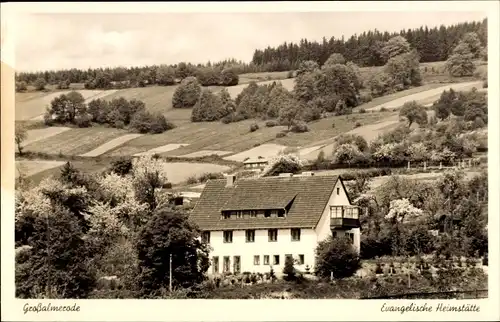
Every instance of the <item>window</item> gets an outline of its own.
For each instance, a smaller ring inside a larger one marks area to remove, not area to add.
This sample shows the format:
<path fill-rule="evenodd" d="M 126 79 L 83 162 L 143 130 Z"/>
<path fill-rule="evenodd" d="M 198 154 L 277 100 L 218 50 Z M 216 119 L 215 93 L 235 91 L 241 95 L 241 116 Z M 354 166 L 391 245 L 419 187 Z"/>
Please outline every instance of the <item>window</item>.
<path fill-rule="evenodd" d="M 330 208 L 330 212 L 331 218 L 342 218 L 342 206 L 333 206 Z"/>
<path fill-rule="evenodd" d="M 224 237 L 224 243 L 232 243 L 233 237 L 233 231 L 224 231 L 223 234 L 224 234 L 223 239 Z"/>
<path fill-rule="evenodd" d="M 241 211 L 237 211 L 236 216 L 236 218 L 242 218 L 243 216 L 243 212 Z"/>
<path fill-rule="evenodd" d="M 299 254 L 299 258 L 298 263 L 299 265 L 303 265 L 304 263 L 304 256 L 303 254 Z"/>
<path fill-rule="evenodd" d="M 278 210 L 277 216 L 282 218 L 285 217 L 285 210 L 283 209 L 279 209 L 281 210 Z"/>
<path fill-rule="evenodd" d="M 352 243 L 354 243 L 354 233 L 347 233 L 348 237 L 350 238 Z"/>
<path fill-rule="evenodd" d="M 265 218 L 267 218 L 271 217 L 271 211 L 269 210 L 265 210 L 264 215 Z"/>
<path fill-rule="evenodd" d="M 212 260 L 212 270 L 213 274 L 215 274 L 219 273 L 219 258 L 218 256 L 214 256 Z"/>
<path fill-rule="evenodd" d="M 336 190 L 338 196 L 340 193 L 340 188 L 338 188 Z"/>
<path fill-rule="evenodd" d="M 270 229 L 269 228 L 268 233 L 269 242 L 276 242 L 277 240 L 278 234 L 278 230 L 276 229 Z"/>
<path fill-rule="evenodd" d="M 273 258 L 274 259 L 273 264 L 275 265 L 279 265 L 280 256 L 278 255 L 274 255 Z"/>
<path fill-rule="evenodd" d="M 231 213 L 229 212 L 225 212 L 222 214 L 222 218 L 225 219 L 229 219 L 231 217 Z"/>
<path fill-rule="evenodd" d="M 255 211 L 250 211 L 250 217 L 253 218 L 257 217 L 257 212 Z"/>
<path fill-rule="evenodd" d="M 263 258 L 264 256 L 263 261 L 264 263 L 262 264 L 267 265 L 269 265 L 269 255 L 264 255 Z"/>
<path fill-rule="evenodd" d="M 294 241 L 300 241 L 300 238 L 301 232 L 300 228 L 292 228 L 291 231 L 291 240 Z"/>
<path fill-rule="evenodd" d="M 260 255 L 255 255 L 254 258 L 254 265 L 260 265 Z"/>
<path fill-rule="evenodd" d="M 246 236 L 246 242 L 254 242 L 255 240 L 255 230 L 246 230 L 245 234 Z"/>
<path fill-rule="evenodd" d="M 332 237 L 335 238 L 337 237 L 337 231 L 332 231 Z"/>
<path fill-rule="evenodd" d="M 226 273 L 230 271 L 230 257 L 228 256 L 224 256 L 223 261 L 223 272 Z"/>
<path fill-rule="evenodd" d="M 210 231 L 204 231 L 202 234 L 202 241 L 205 243 L 210 243 Z"/>
<path fill-rule="evenodd" d="M 233 259 L 233 272 L 236 273 L 240 273 L 240 256 L 234 256 Z"/>
<path fill-rule="evenodd" d="M 358 219 L 359 217 L 359 212 L 358 214 L 359 209 L 355 207 L 349 207 L 345 209 L 344 217 L 347 218 Z"/>

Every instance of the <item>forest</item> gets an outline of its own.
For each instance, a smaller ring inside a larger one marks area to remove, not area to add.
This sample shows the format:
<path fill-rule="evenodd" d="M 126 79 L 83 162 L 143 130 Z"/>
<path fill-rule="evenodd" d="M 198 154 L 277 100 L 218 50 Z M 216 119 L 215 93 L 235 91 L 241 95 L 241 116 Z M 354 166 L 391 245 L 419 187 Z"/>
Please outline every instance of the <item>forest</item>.
<path fill-rule="evenodd" d="M 460 40 L 466 33 L 475 32 L 478 36 L 482 47 L 486 47 L 487 39 L 487 19 L 480 22 L 466 22 L 447 27 L 442 25 L 431 29 L 423 26 L 418 29 L 401 30 L 397 33 L 382 32 L 375 30 L 352 36 L 348 39 L 323 38 L 322 42 L 313 41 L 306 39 L 301 40 L 299 44 L 285 42 L 275 48 L 255 49 L 252 61 L 248 63 L 234 59 L 227 59 L 222 61 L 196 65 L 185 62 L 147 66 L 83 69 L 57 70 L 16 73 L 16 82 L 43 88 L 47 84 L 55 85 L 60 89 L 67 89 L 71 83 L 83 83 L 87 89 L 101 89 L 116 88 L 139 87 L 150 85 L 172 85 L 187 77 L 192 76 L 196 77 L 203 86 L 230 86 L 238 84 L 238 75 L 246 73 L 284 71 L 298 69 L 301 63 L 308 61 L 314 61 L 321 67 L 334 52 L 344 55 L 346 61 L 350 61 L 361 67 L 368 66 L 381 66 L 387 63 L 387 58 L 383 54 L 382 49 L 387 41 L 396 36 L 403 36 L 408 42 L 419 54 L 421 63 L 447 60 Z"/>

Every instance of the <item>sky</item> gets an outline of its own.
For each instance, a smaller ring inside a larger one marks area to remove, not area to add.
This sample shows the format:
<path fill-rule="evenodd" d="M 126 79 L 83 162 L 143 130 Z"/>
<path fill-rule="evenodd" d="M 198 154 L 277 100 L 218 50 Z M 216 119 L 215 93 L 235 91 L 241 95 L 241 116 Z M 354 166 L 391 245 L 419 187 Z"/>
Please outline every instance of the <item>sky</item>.
<path fill-rule="evenodd" d="M 78 14 L 24 14 L 17 19 L 18 28 L 15 45 L 16 70 L 21 71 L 52 70 L 75 68 L 87 68 L 173 64 L 180 62 L 203 63 L 231 58 L 250 62 L 255 49 L 262 49 L 268 46 L 277 46 L 285 41 L 299 42 L 303 37 L 312 40 L 320 40 L 324 37 L 346 37 L 375 29 L 392 32 L 426 25 L 430 27 L 454 24 L 469 21 L 482 21 L 487 15 L 483 12 L 299 12 L 281 13 L 170 13 L 98 14 L 94 13 Z"/>

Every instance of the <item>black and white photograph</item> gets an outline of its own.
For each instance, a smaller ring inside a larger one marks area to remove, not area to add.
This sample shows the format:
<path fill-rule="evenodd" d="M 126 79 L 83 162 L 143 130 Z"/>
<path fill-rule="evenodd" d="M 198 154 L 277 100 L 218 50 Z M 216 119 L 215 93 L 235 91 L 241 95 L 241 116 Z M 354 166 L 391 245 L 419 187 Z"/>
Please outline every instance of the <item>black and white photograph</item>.
<path fill-rule="evenodd" d="M 28 319 L 42 318 L 29 312 L 72 311 L 71 307 L 57 308 L 59 299 L 72 304 L 87 300 L 282 300 L 382 300 L 376 311 L 392 313 L 387 320 L 414 312 L 479 312 L 478 300 L 491 300 L 490 274 L 498 275 L 498 230 L 488 218 L 499 190 L 492 192 L 490 176 L 498 137 L 488 138 L 488 128 L 498 127 L 498 69 L 490 99 L 488 89 L 488 61 L 498 67 L 498 37 L 492 47 L 490 12 L 470 6 L 470 10 L 415 11 L 363 10 L 363 3 L 353 10 L 286 11 L 286 1 L 282 11 L 247 11 L 234 4 L 234 11 L 196 10 L 197 3 L 185 3 L 185 11 L 119 12 L 120 3 L 107 4 L 117 12 L 25 12 L 16 19 L 12 93 L 12 142 L 6 145 L 2 134 L 2 176 L 11 176 L 12 211 L 6 228 L 11 232 L 13 297 L 25 306 L 18 313 Z M 11 145 L 14 164 L 4 171 L 4 152 Z M 494 250 L 495 267 L 487 260 Z M 497 231 L 494 239 L 489 239 L 489 229 Z M 7 106 L 2 99 L 2 119 Z"/>

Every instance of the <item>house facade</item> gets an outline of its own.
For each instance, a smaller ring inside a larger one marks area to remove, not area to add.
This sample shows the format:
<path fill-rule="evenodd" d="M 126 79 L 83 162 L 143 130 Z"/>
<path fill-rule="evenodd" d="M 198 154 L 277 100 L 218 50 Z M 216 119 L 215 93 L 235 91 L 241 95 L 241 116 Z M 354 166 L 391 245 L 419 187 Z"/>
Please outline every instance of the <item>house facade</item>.
<path fill-rule="evenodd" d="M 250 158 L 244 161 L 244 168 L 247 170 L 261 170 L 265 168 L 268 164 L 269 163 L 268 160 L 262 157 L 257 157 L 259 158 Z"/>
<path fill-rule="evenodd" d="M 314 176 L 312 172 L 300 175 L 282 174 L 278 177 L 266 177 L 235 180 L 235 176 L 227 176 L 225 180 L 212 180 L 208 181 L 191 216 L 202 231 L 202 238 L 211 246 L 209 275 L 215 275 L 229 272 L 238 274 L 243 272 L 262 273 L 270 272 L 271 266 L 277 275 L 283 270 L 286 257 L 291 256 L 295 261 L 295 266 L 299 271 L 314 270 L 315 262 L 315 249 L 318 243 L 331 235 L 340 237 L 346 235 L 350 237 L 354 247 L 359 251 L 360 247 L 359 208 L 352 205 L 341 178 L 337 176 Z"/>

